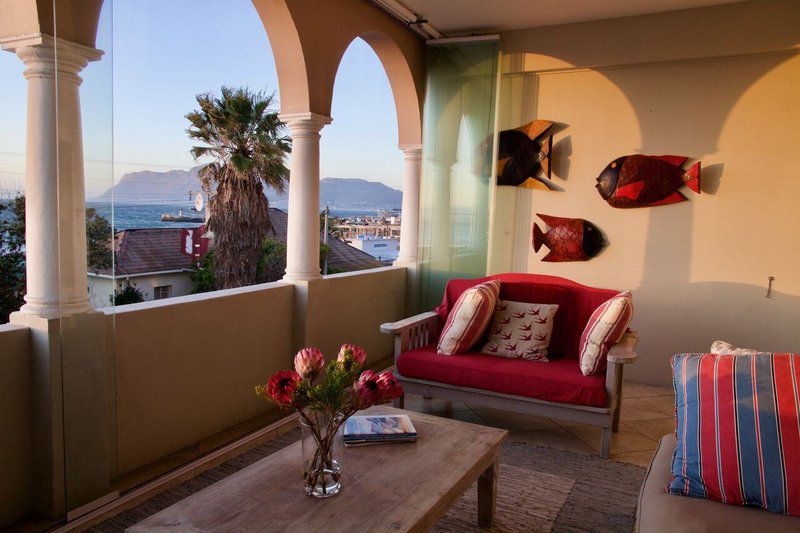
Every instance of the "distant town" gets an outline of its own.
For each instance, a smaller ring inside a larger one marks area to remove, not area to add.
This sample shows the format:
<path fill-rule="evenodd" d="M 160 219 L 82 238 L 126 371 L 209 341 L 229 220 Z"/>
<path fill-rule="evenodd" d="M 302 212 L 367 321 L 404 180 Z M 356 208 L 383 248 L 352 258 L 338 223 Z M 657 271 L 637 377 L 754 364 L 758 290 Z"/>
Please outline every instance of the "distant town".
<path fill-rule="evenodd" d="M 89 274 L 89 291 L 92 304 L 97 308 L 108 307 L 111 296 L 132 282 L 145 300 L 156 300 L 190 294 L 193 290 L 193 275 L 211 246 L 213 236 L 205 231 L 207 195 L 202 193 L 198 174 L 199 166 L 191 169 L 162 172 L 141 171 L 125 175 L 112 187 L 100 195 L 89 199 L 86 204 L 108 220 L 115 228 L 114 247 L 116 261 L 113 269 L 94 269 Z M 389 265 L 397 258 L 399 252 L 402 192 L 378 182 L 351 178 L 325 178 L 320 181 L 320 212 L 328 211 L 328 232 L 321 237 L 327 251 L 322 268 L 329 273 L 342 272 Z M 278 194 L 271 190 L 266 192 L 270 203 L 270 216 L 276 240 L 285 243 L 287 194 Z M 321 232 L 325 224 L 325 216 L 321 215 Z"/>
<path fill-rule="evenodd" d="M 203 257 L 211 248 L 212 236 L 205 232 L 207 197 L 201 190 L 198 174 L 199 166 L 191 169 L 156 172 L 145 171 L 127 174 L 102 194 L 87 199 L 87 206 L 109 222 L 114 231 L 113 245 L 115 261 L 113 268 L 90 268 L 88 283 L 91 303 L 96 308 L 109 307 L 111 296 L 132 282 L 145 300 L 156 300 L 190 294 L 193 290 L 193 277 Z M 399 254 L 402 192 L 379 182 L 352 178 L 325 178 L 320 181 L 320 213 L 328 212 L 328 233 L 321 236 L 328 253 L 322 266 L 330 273 L 357 270 L 391 264 Z M 288 195 L 267 191 L 270 204 L 270 218 L 274 228 L 274 239 L 285 243 Z M 0 202 L 5 203 L 20 193 L 4 182 Z M 322 213 L 320 223 L 322 232 L 326 220 Z"/>

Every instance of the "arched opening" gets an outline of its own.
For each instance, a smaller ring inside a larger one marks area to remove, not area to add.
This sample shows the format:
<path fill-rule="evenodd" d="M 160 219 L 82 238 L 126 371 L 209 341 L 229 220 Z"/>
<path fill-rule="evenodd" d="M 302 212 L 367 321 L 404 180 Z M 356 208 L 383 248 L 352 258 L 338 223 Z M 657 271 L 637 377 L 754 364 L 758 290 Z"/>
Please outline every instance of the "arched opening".
<path fill-rule="evenodd" d="M 321 207 L 330 207 L 332 223 L 341 228 L 340 237 L 355 247 L 383 263 L 390 263 L 398 257 L 403 181 L 403 154 L 398 148 L 401 127 L 397 118 L 402 114 L 395 109 L 398 101 L 404 101 L 396 93 L 381 58 L 367 41 L 356 37 L 343 54 L 336 77 L 332 101 L 332 124 L 324 129 L 321 141 Z M 404 122 L 403 127 L 410 129 Z"/>
<path fill-rule="evenodd" d="M 124 291 L 130 284 L 136 287 L 132 298 L 148 301 L 213 289 L 214 284 L 198 282 L 191 270 L 208 268 L 202 261 L 211 239 L 201 237 L 197 228 L 207 220 L 209 199 L 198 176 L 201 166 L 213 161 L 209 157 L 193 158 L 191 148 L 203 143 L 189 137 L 187 114 L 200 108 L 196 95 L 207 93 L 219 98 L 222 86 L 275 95 L 271 108 L 276 113 L 280 106 L 278 76 L 269 42 L 252 1 L 225 2 L 226 16 L 208 25 L 208 11 L 196 9 L 191 2 L 146 2 L 145 6 L 124 2 L 105 2 L 100 20 L 97 44 L 113 62 L 113 74 L 108 60 L 86 68 L 82 102 L 85 127 L 86 179 L 87 205 L 113 223 L 118 251 L 113 269 L 89 269 L 90 296 L 94 307 L 107 307 L 114 293 Z M 146 266 L 136 259 L 138 248 L 155 249 L 162 240 L 181 244 L 153 255 Z M 286 207 L 286 196 L 266 188 L 271 207 Z M 187 254 L 184 239 L 198 245 Z M 109 140 L 113 122 L 113 156 Z M 200 193 L 203 206 L 196 201 Z"/>

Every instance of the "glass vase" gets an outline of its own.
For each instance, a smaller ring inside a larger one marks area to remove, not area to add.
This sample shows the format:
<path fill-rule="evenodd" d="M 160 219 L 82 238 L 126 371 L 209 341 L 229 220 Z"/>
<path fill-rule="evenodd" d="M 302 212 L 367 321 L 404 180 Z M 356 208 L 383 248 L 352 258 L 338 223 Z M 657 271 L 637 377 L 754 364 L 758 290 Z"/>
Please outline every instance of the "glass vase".
<path fill-rule="evenodd" d="M 342 416 L 338 414 L 331 416 L 325 413 L 305 412 L 300 419 L 302 435 L 303 476 L 306 493 L 310 496 L 325 498 L 337 495 L 341 489 L 341 468 L 334 456 L 340 449 L 339 439 L 337 435 L 338 429 L 342 421 Z"/>

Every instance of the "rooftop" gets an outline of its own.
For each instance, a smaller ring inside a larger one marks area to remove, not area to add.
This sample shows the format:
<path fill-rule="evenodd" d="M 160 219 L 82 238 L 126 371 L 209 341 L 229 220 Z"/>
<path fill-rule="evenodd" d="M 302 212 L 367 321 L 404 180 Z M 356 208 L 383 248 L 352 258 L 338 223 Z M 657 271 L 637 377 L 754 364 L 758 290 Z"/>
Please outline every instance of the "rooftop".
<path fill-rule="evenodd" d="M 183 253 L 182 228 L 152 228 L 148 229 L 130 229 L 116 232 L 114 246 L 116 257 L 115 269 L 95 269 L 95 273 L 122 277 L 139 274 L 183 270 L 193 270 L 195 266 L 192 257 Z M 368 254 L 330 235 L 327 244 L 329 248 L 328 265 L 334 271 L 346 272 L 381 267 L 381 263 Z M 269 211 L 275 238 L 286 243 L 287 231 L 287 212 L 271 207 Z"/>

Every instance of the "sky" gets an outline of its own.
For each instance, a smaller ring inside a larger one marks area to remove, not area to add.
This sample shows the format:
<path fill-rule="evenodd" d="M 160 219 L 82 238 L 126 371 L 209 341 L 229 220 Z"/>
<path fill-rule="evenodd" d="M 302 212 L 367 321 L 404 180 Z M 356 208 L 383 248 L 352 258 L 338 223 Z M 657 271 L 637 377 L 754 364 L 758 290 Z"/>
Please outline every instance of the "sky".
<path fill-rule="evenodd" d="M 84 70 L 81 90 L 87 196 L 96 196 L 112 185 L 112 176 L 116 179 L 127 173 L 140 170 L 164 171 L 172 169 L 188 169 L 196 164 L 190 155 L 184 115 L 196 107 L 195 94 L 217 90 L 223 85 L 275 92 L 279 102 L 277 75 L 267 35 L 250 0 L 105 0 L 98 32 L 97 47 L 106 52 L 102 60 L 91 64 Z M 332 111 L 333 123 L 323 128 L 321 144 L 321 177 L 355 177 L 378 181 L 401 190 L 403 158 L 398 147 L 396 117 L 390 84 L 374 51 L 358 38 L 350 46 L 341 61 L 335 84 Z M 24 172 L 26 89 L 22 62 L 13 54 L 0 51 L 0 195 L 9 188 L 21 188 Z"/>

